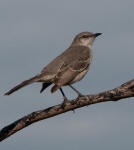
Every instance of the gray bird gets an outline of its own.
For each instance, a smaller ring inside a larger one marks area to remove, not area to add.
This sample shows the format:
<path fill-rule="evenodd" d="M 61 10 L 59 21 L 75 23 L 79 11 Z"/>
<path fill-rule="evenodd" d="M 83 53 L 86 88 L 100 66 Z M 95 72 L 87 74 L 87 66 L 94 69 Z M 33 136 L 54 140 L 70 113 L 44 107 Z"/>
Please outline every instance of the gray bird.
<path fill-rule="evenodd" d="M 61 87 L 67 85 L 71 87 L 78 95 L 79 96 L 83 95 L 70 84 L 72 84 L 82 79 L 88 71 L 91 63 L 92 57 L 92 51 L 91 47 L 94 41 L 97 36 L 101 35 L 101 33 L 96 33 L 94 34 L 90 32 L 82 32 L 75 37 L 69 48 L 62 53 L 62 54 L 57 57 L 52 61 L 44 68 L 43 69 L 40 74 L 39 74 L 34 77 L 24 81 L 7 92 L 5 95 L 9 95 L 23 87 L 27 85 L 31 84 L 35 82 L 42 82 L 42 88 L 40 92 L 43 92 L 46 88 L 52 84 L 54 84 L 55 85 L 51 88 L 51 92 L 53 93 L 59 89 L 61 92 L 64 98 L 63 104 L 64 103 L 66 103 L 67 99 Z"/>

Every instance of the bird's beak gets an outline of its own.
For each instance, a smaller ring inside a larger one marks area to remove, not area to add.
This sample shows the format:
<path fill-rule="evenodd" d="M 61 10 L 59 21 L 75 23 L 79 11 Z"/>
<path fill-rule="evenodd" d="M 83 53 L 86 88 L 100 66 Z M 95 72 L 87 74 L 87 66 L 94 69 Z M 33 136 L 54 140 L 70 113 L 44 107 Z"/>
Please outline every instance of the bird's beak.
<path fill-rule="evenodd" d="M 103 33 L 96 33 L 94 34 L 93 34 L 95 38 L 101 35 Z"/>

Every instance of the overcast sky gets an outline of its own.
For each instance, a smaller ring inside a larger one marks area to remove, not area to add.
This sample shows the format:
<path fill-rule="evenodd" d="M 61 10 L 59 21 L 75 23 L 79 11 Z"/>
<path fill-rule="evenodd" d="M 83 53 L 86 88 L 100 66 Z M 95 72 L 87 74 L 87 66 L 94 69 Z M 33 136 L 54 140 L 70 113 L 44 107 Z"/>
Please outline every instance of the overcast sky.
<path fill-rule="evenodd" d="M 93 46 L 93 62 L 89 72 L 82 81 L 73 85 L 84 94 L 101 92 L 115 87 L 134 78 L 134 1 L 132 0 L 77 0 L 31 0 L 0 0 L 0 76 L 0 128 L 5 126 L 25 115 L 34 111 L 46 108 L 53 105 L 58 104 L 62 102 L 62 97 L 59 91 L 53 94 L 50 93 L 50 88 L 49 88 L 41 94 L 39 93 L 41 86 L 39 83 L 28 86 L 10 96 L 2 96 L 5 92 L 20 82 L 39 73 L 45 65 L 46 65 L 55 57 L 65 50 L 69 45 L 76 34 L 83 31 L 100 32 L 104 34 L 97 38 Z M 46 149 L 49 150 L 53 149 L 57 150 L 61 149 L 66 150 L 70 149 L 77 150 L 85 149 L 83 150 L 114 150 L 133 150 L 134 146 L 134 97 L 123 101 L 102 103 L 83 108 L 76 110 L 76 113 L 70 112 L 36 123 L 18 132 L 0 144 L 0 149 L 3 150 L 31 150 L 42 150 Z M 65 92 L 70 99 L 76 96 L 68 87 L 64 87 Z"/>

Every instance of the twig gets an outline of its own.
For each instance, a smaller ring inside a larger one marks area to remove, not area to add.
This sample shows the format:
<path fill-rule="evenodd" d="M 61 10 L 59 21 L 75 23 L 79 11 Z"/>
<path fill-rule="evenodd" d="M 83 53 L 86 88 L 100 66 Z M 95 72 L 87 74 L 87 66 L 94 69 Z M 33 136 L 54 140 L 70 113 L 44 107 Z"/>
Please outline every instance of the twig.
<path fill-rule="evenodd" d="M 64 108 L 63 109 L 62 104 L 56 105 L 43 110 L 39 110 L 32 113 L 14 122 L 0 130 L 0 141 L 4 140 L 5 139 L 18 131 L 26 127 L 35 122 L 55 116 L 69 111 L 73 111 L 78 108 L 97 103 L 111 101 L 117 101 L 122 99 L 125 98 L 133 97 L 134 95 L 134 79 L 130 81 L 126 83 L 125 83 L 118 87 L 111 90 L 96 94 L 88 95 L 83 96 L 78 99 L 76 103 L 68 102 Z M 73 101 L 75 101 L 74 99 Z"/>

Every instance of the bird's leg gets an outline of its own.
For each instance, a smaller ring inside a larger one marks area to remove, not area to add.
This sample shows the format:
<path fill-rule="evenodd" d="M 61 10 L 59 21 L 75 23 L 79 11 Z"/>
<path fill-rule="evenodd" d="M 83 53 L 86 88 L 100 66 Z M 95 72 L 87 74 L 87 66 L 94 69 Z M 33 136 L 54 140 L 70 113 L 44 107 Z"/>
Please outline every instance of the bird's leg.
<path fill-rule="evenodd" d="M 60 90 L 64 99 L 64 102 L 68 101 L 68 100 L 61 87 Z"/>
<path fill-rule="evenodd" d="M 78 97 L 80 97 L 84 95 L 82 94 L 76 89 L 71 85 L 69 84 L 68 86 L 74 90 L 78 95 Z"/>
<path fill-rule="evenodd" d="M 62 104 L 62 108 L 64 109 L 64 108 L 66 104 L 66 103 L 70 102 L 67 98 L 62 89 L 61 87 L 60 90 L 63 96 L 64 100 Z"/>
<path fill-rule="evenodd" d="M 76 89 L 71 85 L 70 84 L 68 85 L 72 90 L 73 88 L 73 92 L 74 90 L 78 95 L 78 96 L 75 101 L 72 101 L 72 104 L 78 103 L 76 102 L 80 99 L 78 98 L 83 96 L 83 94 L 82 94 Z"/>

